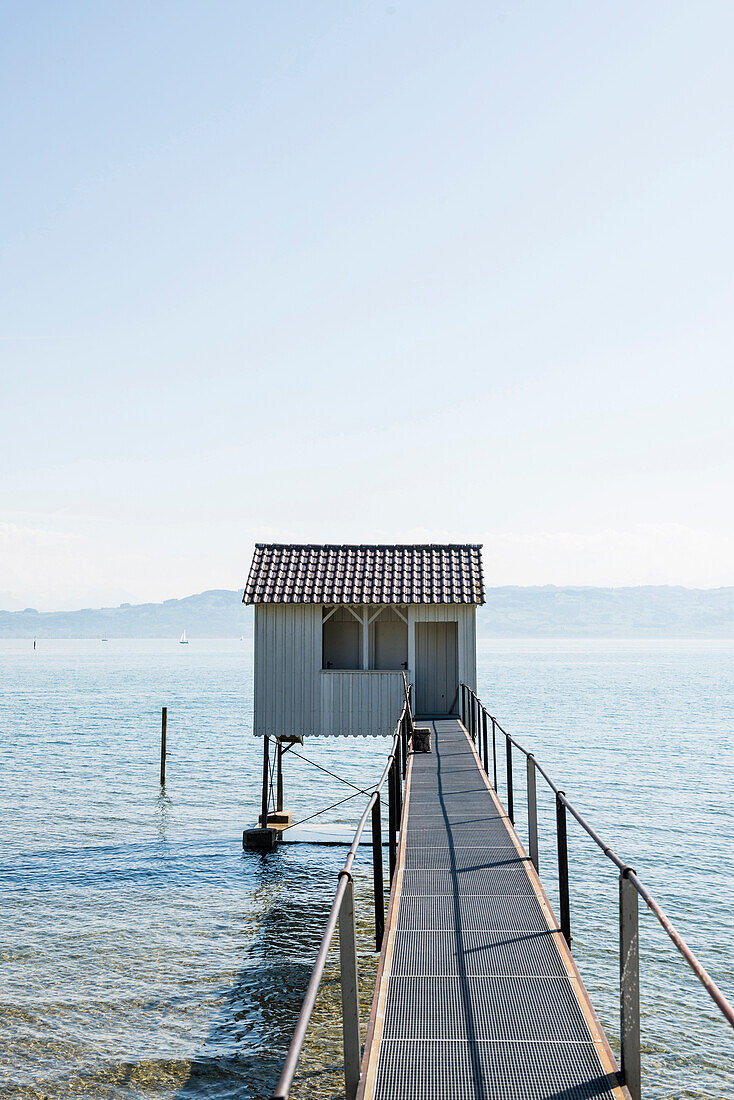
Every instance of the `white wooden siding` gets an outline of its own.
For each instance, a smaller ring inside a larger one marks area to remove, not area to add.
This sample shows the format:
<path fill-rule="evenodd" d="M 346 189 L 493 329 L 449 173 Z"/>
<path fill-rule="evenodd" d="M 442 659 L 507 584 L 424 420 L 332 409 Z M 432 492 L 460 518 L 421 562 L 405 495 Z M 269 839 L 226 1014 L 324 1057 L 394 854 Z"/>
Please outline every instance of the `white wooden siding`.
<path fill-rule="evenodd" d="M 330 671 L 321 672 L 321 733 L 326 736 L 388 736 L 394 732 L 404 701 L 403 673 L 392 671 Z"/>
<path fill-rule="evenodd" d="M 256 736 L 381 735 L 391 733 L 402 706 L 402 674 L 398 671 L 322 671 L 322 604 L 255 604 L 255 685 L 254 732 Z M 408 605 L 408 683 L 415 681 L 415 622 L 455 621 L 458 625 L 458 679 L 476 689 L 476 606 L 462 604 Z M 374 661 L 374 632 L 370 631 L 370 659 Z M 392 608 L 384 615 L 387 621 L 399 618 Z"/>
<path fill-rule="evenodd" d="M 320 733 L 320 687 L 322 610 L 320 605 L 306 604 L 260 604 L 255 606 L 254 729 L 255 736 L 306 736 Z"/>

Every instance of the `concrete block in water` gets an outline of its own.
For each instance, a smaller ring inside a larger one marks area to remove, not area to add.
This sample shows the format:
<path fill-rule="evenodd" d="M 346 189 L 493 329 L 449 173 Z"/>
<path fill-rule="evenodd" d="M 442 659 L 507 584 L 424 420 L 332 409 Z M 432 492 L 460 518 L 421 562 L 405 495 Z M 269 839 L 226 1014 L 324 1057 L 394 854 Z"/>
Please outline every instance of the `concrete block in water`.
<path fill-rule="evenodd" d="M 259 827 L 243 831 L 243 849 L 266 851 L 272 851 L 279 840 L 279 830 L 275 828 L 263 828 Z"/>

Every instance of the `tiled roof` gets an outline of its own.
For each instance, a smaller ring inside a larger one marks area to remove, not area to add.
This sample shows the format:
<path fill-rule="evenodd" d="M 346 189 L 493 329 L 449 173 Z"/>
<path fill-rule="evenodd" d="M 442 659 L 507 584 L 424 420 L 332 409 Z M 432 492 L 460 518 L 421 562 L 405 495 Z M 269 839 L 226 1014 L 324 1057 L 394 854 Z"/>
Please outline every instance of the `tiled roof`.
<path fill-rule="evenodd" d="M 362 604 L 451 603 L 484 604 L 484 590 L 480 545 L 309 545 L 257 544 L 243 598 L 244 603 L 339 603 Z"/>

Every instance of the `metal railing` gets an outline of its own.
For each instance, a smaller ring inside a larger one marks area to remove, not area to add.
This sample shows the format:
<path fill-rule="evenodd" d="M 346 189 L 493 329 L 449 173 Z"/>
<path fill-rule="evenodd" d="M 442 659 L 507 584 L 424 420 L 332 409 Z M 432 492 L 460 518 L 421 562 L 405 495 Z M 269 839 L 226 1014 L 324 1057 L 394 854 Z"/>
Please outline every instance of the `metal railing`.
<path fill-rule="evenodd" d="M 638 877 L 634 869 L 620 858 L 575 808 L 532 754 L 512 737 L 486 709 L 470 686 L 462 683 L 460 687 L 460 716 L 474 743 L 489 779 L 489 726 L 491 722 L 492 782 L 497 793 L 497 733 L 505 738 L 507 815 L 515 825 L 512 753 L 513 746 L 526 757 L 526 769 L 529 855 L 537 873 L 539 869 L 536 772 L 544 778 L 555 796 L 558 869 L 561 931 L 570 948 L 571 940 L 566 810 L 575 819 L 619 871 L 620 1013 L 621 1073 L 633 1100 L 641 1100 L 639 976 L 639 897 L 644 901 L 729 1023 L 734 1028 L 734 1009 Z"/>
<path fill-rule="evenodd" d="M 394 734 L 391 748 L 382 774 L 363 811 L 344 865 L 338 873 L 338 883 L 318 952 L 280 1076 L 271 1100 L 287 1100 L 291 1088 L 322 979 L 330 947 L 338 924 L 345 1089 L 346 1100 L 355 1100 L 360 1077 L 361 1054 L 355 914 L 352 867 L 365 825 L 371 816 L 375 940 L 376 950 L 381 951 L 385 925 L 381 806 L 381 792 L 386 782 L 388 790 L 388 829 L 389 875 L 391 884 L 397 861 L 397 842 L 403 806 L 403 786 L 406 774 L 408 751 L 413 732 L 411 701 L 412 688 L 404 677 L 405 701 Z"/>

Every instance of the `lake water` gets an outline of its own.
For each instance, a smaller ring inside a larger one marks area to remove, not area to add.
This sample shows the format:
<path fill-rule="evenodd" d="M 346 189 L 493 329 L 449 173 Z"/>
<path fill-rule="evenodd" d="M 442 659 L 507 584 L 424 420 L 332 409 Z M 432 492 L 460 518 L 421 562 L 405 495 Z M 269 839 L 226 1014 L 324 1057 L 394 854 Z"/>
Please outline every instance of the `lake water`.
<path fill-rule="evenodd" d="M 249 643 L 193 640 L 187 648 L 174 641 L 42 641 L 34 654 L 30 642 L 0 641 L 0 753 L 5 841 L 0 859 L 0 1095 L 15 1098 L 267 1098 L 281 1063 L 332 895 L 344 849 L 306 844 L 284 846 L 267 858 L 241 851 L 241 832 L 258 813 L 261 745 L 252 738 L 252 655 Z M 734 997 L 734 642 L 495 640 L 480 647 L 479 693 L 508 729 L 532 750 L 618 852 L 632 863 L 725 992 Z M 641 910 L 644 1095 L 653 1099 L 734 1097 L 734 1035 L 654 920 Z M 569 819 L 574 952 L 600 1018 L 617 1047 L 617 880 L 612 866 Z M 340 1094 L 338 984 L 331 965 L 295 1093 L 306 1100 Z M 311 741 L 297 751 L 364 788 L 382 771 L 385 741 Z M 298 820 L 350 792 L 303 760 L 286 756 L 286 804 Z M 370 918 L 368 850 L 362 849 L 356 884 L 365 1018 L 375 969 Z M 541 876 L 555 905 L 553 803 L 539 779 Z M 158 786 L 161 705 L 169 708 L 166 794 Z M 316 820 L 354 823 L 362 804 L 361 796 Z M 524 838 L 523 772 L 518 760 L 516 816 Z"/>

